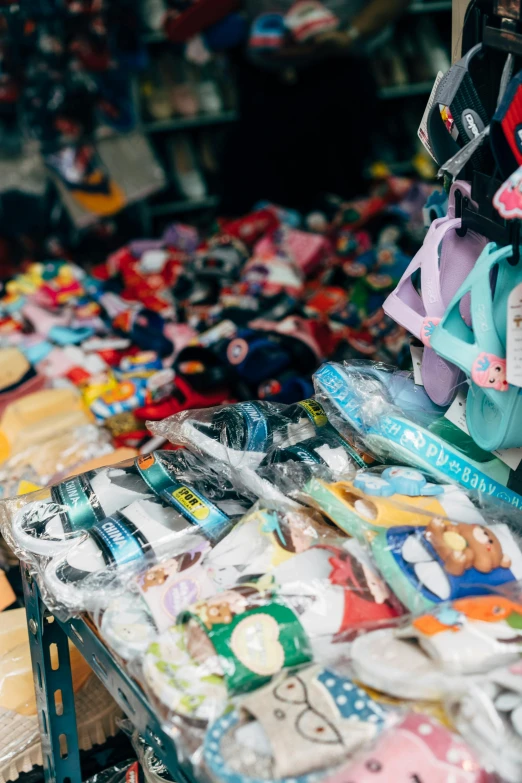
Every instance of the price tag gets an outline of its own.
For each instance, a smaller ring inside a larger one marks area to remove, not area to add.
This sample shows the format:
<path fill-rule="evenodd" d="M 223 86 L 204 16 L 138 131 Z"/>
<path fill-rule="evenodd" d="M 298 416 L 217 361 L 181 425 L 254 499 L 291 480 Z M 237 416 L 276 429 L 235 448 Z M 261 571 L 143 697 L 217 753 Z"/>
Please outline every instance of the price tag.
<path fill-rule="evenodd" d="M 412 344 L 410 344 L 410 349 L 412 361 L 414 378 L 414 383 L 417 385 L 423 386 L 423 383 L 421 373 L 421 368 L 423 356 L 423 347 Z"/>
<path fill-rule="evenodd" d="M 444 417 L 446 418 L 461 430 L 469 434 L 466 419 L 466 408 L 467 388 L 464 390 L 459 390 L 453 402 L 446 412 Z"/>
<path fill-rule="evenodd" d="M 443 72 L 439 71 L 435 79 L 428 101 L 419 126 L 417 134 L 423 145 L 431 157 L 436 161 L 435 155 L 433 153 L 429 139 L 427 127 L 428 117 L 435 99 L 435 94 L 438 86 L 443 76 Z"/>
<path fill-rule="evenodd" d="M 445 413 L 445 417 L 461 430 L 469 434 L 466 419 L 467 390 L 458 392 L 453 403 Z M 509 467 L 513 470 L 516 470 L 522 460 L 522 448 L 514 448 L 510 449 L 499 449 L 491 452 Z"/>
<path fill-rule="evenodd" d="M 507 332 L 506 355 L 506 373 L 507 381 L 511 384 L 518 387 L 522 387 L 522 282 L 511 291 L 508 298 L 507 313 Z"/>

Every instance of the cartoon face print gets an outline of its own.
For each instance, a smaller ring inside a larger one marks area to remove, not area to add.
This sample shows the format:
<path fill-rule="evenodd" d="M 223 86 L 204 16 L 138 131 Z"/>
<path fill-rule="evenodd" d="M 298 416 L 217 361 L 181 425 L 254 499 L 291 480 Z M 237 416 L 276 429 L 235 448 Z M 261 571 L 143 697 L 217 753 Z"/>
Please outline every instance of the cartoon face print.
<path fill-rule="evenodd" d="M 145 592 L 152 587 L 163 585 L 172 575 L 178 572 L 180 564 L 177 559 L 173 559 L 162 564 L 155 566 L 147 571 L 142 580 L 142 589 Z"/>
<path fill-rule="evenodd" d="M 477 761 L 461 739 L 427 716 L 420 714 L 410 714 L 398 726 L 383 733 L 377 742 L 376 746 L 354 763 L 349 763 L 343 768 L 328 779 L 326 783 L 393 783 L 458 783 L 483 783 L 485 777 Z"/>
<path fill-rule="evenodd" d="M 506 360 L 491 354 L 482 352 L 475 360 L 472 366 L 471 375 L 472 380 L 480 387 L 502 391 L 507 391 L 509 387 L 506 375 Z"/>
<path fill-rule="evenodd" d="M 333 723 L 326 717 L 312 707 L 309 700 L 307 683 L 300 676 L 296 675 L 284 679 L 281 684 L 273 689 L 274 705 L 272 712 L 274 718 L 281 723 L 289 719 L 295 721 L 294 728 L 298 735 L 309 742 L 320 744 L 342 744 L 342 737 Z"/>
<path fill-rule="evenodd" d="M 459 523 L 454 523 L 449 520 L 435 517 L 431 520 L 426 529 L 426 538 L 432 545 L 444 564 L 446 570 L 450 575 L 461 576 L 467 569 L 474 568 L 482 573 L 488 573 L 499 567 L 509 568 L 511 564 L 511 559 L 503 553 L 500 541 L 492 530 L 484 526 Z"/>

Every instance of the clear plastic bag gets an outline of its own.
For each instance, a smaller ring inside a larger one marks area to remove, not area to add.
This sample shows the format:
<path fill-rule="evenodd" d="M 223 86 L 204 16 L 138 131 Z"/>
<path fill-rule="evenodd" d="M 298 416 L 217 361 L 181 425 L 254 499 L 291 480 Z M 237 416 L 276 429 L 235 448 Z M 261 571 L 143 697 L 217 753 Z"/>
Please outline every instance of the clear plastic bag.
<path fill-rule="evenodd" d="M 213 721 L 206 733 L 202 750 L 197 757 L 199 778 L 219 783 L 234 779 L 249 782 L 256 780 L 274 781 L 291 779 L 304 780 L 327 777 L 355 753 L 369 747 L 388 725 L 396 720 L 394 710 L 379 703 L 353 681 L 349 667 L 341 661 L 325 666 L 314 664 L 282 672 L 266 685 L 234 700 L 222 716 Z"/>
<path fill-rule="evenodd" d="M 291 506 L 272 508 L 256 504 L 220 541 L 198 540 L 182 554 L 166 557 L 122 583 L 118 592 L 114 594 L 114 583 L 111 587 L 112 598 L 109 603 L 102 597 L 93 613 L 93 618 L 103 638 L 115 652 L 129 662 L 141 654 L 192 604 L 210 597 L 239 583 L 270 573 L 280 564 L 315 545 L 338 541 L 339 534 L 322 520 L 316 511 Z"/>
<path fill-rule="evenodd" d="M 102 595 L 109 601 L 108 585 L 128 578 L 129 574 L 167 555 L 180 555 L 207 540 L 219 540 L 233 524 L 252 504 L 254 498 L 235 490 L 223 465 L 218 474 L 194 455 L 184 451 L 162 451 L 142 456 L 128 462 L 82 474 L 52 487 L 2 504 L 5 531 L 22 557 L 36 562 L 41 588 L 51 609 L 77 611 L 97 606 Z"/>
<path fill-rule="evenodd" d="M 327 418 L 323 408 L 316 400 L 310 399 L 294 405 L 287 405 L 261 401 L 243 402 L 237 404 L 198 410 L 184 411 L 159 422 L 148 422 L 147 426 L 155 434 L 166 438 L 172 443 L 185 446 L 192 451 L 223 462 L 237 469 L 256 468 L 263 460 L 271 446 L 292 445 L 315 435 L 317 430 L 327 424 Z"/>
<path fill-rule="evenodd" d="M 437 409 L 420 387 L 416 387 L 410 378 L 408 385 L 401 374 L 386 372 L 384 367 L 367 363 L 339 364 L 327 363 L 316 372 L 314 379 L 318 399 L 324 406 L 331 421 L 341 434 L 346 426 L 355 430 L 362 439 L 368 450 L 385 461 L 413 466 L 427 472 L 438 481 L 458 484 L 469 491 L 475 491 L 486 497 L 496 498 L 516 508 L 522 507 L 522 496 L 508 487 L 511 477 L 509 469 L 497 458 L 478 449 L 471 439 L 444 418 L 441 409 Z M 397 377 L 401 387 L 397 389 Z"/>

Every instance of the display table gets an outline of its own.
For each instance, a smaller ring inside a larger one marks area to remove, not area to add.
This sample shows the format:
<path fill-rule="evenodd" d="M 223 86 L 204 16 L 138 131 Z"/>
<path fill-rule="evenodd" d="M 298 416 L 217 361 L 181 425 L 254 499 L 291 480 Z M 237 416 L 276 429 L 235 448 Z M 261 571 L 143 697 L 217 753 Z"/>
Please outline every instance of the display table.
<path fill-rule="evenodd" d="M 167 768 L 178 783 L 195 783 L 189 764 L 180 765 L 173 739 L 162 727 L 137 683 L 128 676 L 84 619 L 76 618 L 66 622 L 59 621 L 47 608 L 41 597 L 37 584 L 28 566 L 22 563 L 22 576 L 38 714 L 41 736 L 45 778 L 50 783 L 82 783 L 74 697 L 67 637 L 71 640 L 115 700 Z M 58 665 L 54 670 L 51 664 L 51 648 L 56 645 Z"/>

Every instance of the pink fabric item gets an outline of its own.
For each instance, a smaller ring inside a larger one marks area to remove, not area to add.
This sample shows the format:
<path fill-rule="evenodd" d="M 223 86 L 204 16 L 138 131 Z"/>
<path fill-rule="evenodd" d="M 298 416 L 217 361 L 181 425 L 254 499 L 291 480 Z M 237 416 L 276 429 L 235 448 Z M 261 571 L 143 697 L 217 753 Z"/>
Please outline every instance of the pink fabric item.
<path fill-rule="evenodd" d="M 373 749 L 369 751 L 356 762 L 348 764 L 325 781 L 325 783 L 410 783 L 417 781 L 424 783 L 492 783 L 492 779 L 481 767 L 473 754 L 462 739 L 426 715 L 409 713 L 399 725 L 384 732 Z"/>
<path fill-rule="evenodd" d="M 284 233 L 281 249 L 287 252 L 295 264 L 306 274 L 310 274 L 321 262 L 325 256 L 331 249 L 328 239 L 322 235 L 305 232 L 295 229 L 286 229 Z M 276 253 L 278 245 L 274 240 L 274 235 L 262 238 L 255 246 L 254 254 L 264 258 Z"/>

